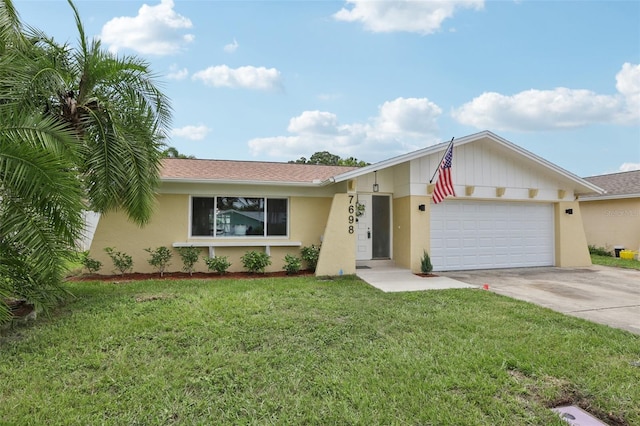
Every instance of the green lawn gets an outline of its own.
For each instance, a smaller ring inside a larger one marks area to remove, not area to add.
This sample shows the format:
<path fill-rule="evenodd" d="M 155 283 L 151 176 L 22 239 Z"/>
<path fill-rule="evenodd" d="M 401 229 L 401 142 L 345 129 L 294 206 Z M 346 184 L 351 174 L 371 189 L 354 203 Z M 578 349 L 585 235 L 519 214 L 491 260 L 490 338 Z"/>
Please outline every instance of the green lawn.
<path fill-rule="evenodd" d="M 154 281 L 122 283 L 70 283 L 66 286 L 77 296 L 49 317 L 9 330 L 0 340 L 0 424 L 97 425 L 246 424 L 391 425 L 567 425 L 547 408 L 562 403 L 577 403 L 611 424 L 640 425 L 640 336 L 585 321 L 481 290 L 455 290 L 385 294 L 352 277 L 330 280 L 307 278 L 201 281 Z"/>
<path fill-rule="evenodd" d="M 634 269 L 640 270 L 640 261 L 633 259 L 624 259 L 608 256 L 604 256 L 592 254 L 591 259 L 593 264 L 608 266 L 625 268 Z"/>

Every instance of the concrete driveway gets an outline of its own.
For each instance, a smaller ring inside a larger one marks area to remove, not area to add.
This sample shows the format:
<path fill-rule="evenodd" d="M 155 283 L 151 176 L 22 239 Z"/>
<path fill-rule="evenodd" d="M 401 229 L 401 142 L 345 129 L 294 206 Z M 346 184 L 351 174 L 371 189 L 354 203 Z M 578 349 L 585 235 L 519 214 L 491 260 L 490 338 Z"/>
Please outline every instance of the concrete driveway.
<path fill-rule="evenodd" d="M 559 312 L 640 334 L 640 271 L 600 266 L 592 266 L 583 268 L 563 268 L 549 267 L 496 270 L 439 272 L 438 275 L 452 278 L 470 284 L 481 286 L 488 284 L 489 290 L 499 294 L 534 303 Z"/>

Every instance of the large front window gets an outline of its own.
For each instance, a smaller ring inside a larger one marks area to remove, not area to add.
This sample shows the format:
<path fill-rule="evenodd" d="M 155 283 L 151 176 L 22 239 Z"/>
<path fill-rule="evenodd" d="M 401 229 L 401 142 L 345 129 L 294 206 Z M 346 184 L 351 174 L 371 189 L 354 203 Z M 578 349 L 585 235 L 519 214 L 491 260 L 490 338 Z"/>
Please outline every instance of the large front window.
<path fill-rule="evenodd" d="M 191 236 L 246 237 L 287 236 L 287 227 L 288 200 L 279 198 L 247 197 L 192 197 Z"/>

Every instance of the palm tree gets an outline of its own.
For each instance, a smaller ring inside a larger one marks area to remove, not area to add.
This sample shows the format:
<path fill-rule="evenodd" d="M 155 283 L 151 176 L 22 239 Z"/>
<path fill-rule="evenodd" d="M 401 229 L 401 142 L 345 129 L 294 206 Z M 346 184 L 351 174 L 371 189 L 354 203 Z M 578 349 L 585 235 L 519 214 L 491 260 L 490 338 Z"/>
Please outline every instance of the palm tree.
<path fill-rule="evenodd" d="M 170 124 L 171 114 L 169 102 L 154 82 L 154 77 L 145 61 L 134 57 L 119 58 L 102 49 L 99 40 L 88 42 L 77 10 L 72 1 L 68 0 L 74 12 L 79 35 L 79 48 L 72 53 L 68 68 L 63 76 L 65 84 L 58 92 L 58 108 L 64 119 L 83 141 L 84 149 L 80 170 L 86 184 L 89 199 L 94 210 L 103 212 L 121 206 L 133 221 L 143 225 L 148 221 L 152 213 L 158 181 L 160 158 L 167 128 Z"/>
<path fill-rule="evenodd" d="M 73 243 L 82 231 L 80 212 L 85 200 L 88 208 L 101 212 L 122 208 L 132 221 L 142 225 L 151 218 L 158 181 L 161 150 L 171 115 L 168 99 L 159 90 L 147 63 L 135 57 L 117 57 L 103 50 L 98 40 L 88 41 L 75 4 L 68 0 L 74 13 L 79 34 L 79 48 L 56 44 L 43 33 L 33 29 L 23 30 L 11 0 L 0 0 L 0 265 L 0 296 L 17 295 L 42 301 L 47 300 L 49 284 L 58 285 L 64 258 L 73 253 Z M 4 309 L 0 302 L 0 318 Z"/>
<path fill-rule="evenodd" d="M 0 322 L 9 318 L 8 298 L 26 299 L 35 304 L 45 305 L 53 301 L 61 294 L 59 285 L 63 273 L 65 261 L 72 255 L 74 243 L 82 230 L 81 212 L 83 207 L 82 183 L 77 177 L 76 165 L 82 145 L 64 123 L 52 117 L 44 117 L 26 96 L 32 86 L 32 75 L 39 68 L 34 46 L 24 34 L 11 3 L 3 0 L 0 6 L 0 303 Z"/>

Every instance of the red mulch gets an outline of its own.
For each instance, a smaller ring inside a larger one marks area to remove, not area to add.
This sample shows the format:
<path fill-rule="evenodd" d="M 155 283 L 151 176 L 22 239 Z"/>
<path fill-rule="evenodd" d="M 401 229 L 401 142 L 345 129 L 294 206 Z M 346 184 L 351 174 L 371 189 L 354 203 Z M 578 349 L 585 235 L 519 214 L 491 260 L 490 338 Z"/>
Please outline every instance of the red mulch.
<path fill-rule="evenodd" d="M 162 278 L 159 273 L 133 273 L 113 275 L 85 274 L 67 278 L 67 281 L 90 281 L 119 282 L 149 280 L 168 280 L 201 279 L 211 280 L 220 279 L 248 279 L 301 276 L 312 276 L 315 274 L 310 271 L 301 271 L 296 274 L 292 274 L 288 275 L 285 271 L 277 271 L 279 272 L 260 273 L 238 272 L 230 272 L 225 274 L 211 273 L 195 272 L 191 275 L 184 272 L 165 272 Z"/>

